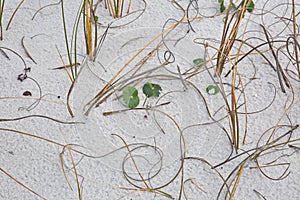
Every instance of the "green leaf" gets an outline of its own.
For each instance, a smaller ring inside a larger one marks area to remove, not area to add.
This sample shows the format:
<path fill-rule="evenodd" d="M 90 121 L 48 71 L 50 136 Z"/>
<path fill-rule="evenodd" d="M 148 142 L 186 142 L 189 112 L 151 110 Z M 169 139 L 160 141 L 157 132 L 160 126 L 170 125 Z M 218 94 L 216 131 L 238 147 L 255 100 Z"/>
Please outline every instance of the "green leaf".
<path fill-rule="evenodd" d="M 237 9 L 236 5 L 232 2 L 231 1 L 232 8 L 233 10 L 237 10 Z"/>
<path fill-rule="evenodd" d="M 220 5 L 220 12 L 223 13 L 225 11 L 226 7 L 224 5 L 224 1 L 219 1 Z"/>
<path fill-rule="evenodd" d="M 154 96 L 154 97 L 158 97 L 160 95 L 160 91 L 162 91 L 162 89 L 160 85 L 151 83 L 152 82 L 147 82 L 149 83 L 144 84 L 143 88 L 143 92 L 146 96 L 148 98 Z"/>
<path fill-rule="evenodd" d="M 100 17 L 96 16 L 94 18 L 97 23 L 99 19 L 99 18 Z"/>
<path fill-rule="evenodd" d="M 196 65 L 196 67 L 200 67 L 205 61 L 205 60 L 201 58 L 198 58 L 193 60 L 194 65 Z"/>
<path fill-rule="evenodd" d="M 213 85 L 209 85 L 206 89 L 206 92 L 210 95 L 215 95 L 219 93 L 219 88 L 217 86 Z"/>
<path fill-rule="evenodd" d="M 125 87 L 127 88 L 124 88 L 122 95 L 124 103 L 130 108 L 134 108 L 138 106 L 139 102 L 139 98 L 137 89 L 133 87 L 129 86 Z"/>
<path fill-rule="evenodd" d="M 255 5 L 252 0 L 251 1 L 251 2 L 248 7 L 247 10 L 249 13 L 253 12 Z"/>

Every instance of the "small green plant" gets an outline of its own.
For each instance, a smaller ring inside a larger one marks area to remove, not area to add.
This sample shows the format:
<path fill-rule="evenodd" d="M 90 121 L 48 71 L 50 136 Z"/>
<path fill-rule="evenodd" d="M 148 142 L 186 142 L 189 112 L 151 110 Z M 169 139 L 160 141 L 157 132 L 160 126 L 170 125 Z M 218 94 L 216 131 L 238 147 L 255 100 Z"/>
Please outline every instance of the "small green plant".
<path fill-rule="evenodd" d="M 162 89 L 160 85 L 151 83 L 152 82 L 146 82 L 148 83 L 144 84 L 143 88 L 143 92 L 146 96 L 148 98 L 153 96 L 154 97 L 159 97 L 160 93 L 160 92 Z"/>
<path fill-rule="evenodd" d="M 247 0 L 246 5 L 249 5 L 247 6 L 247 10 L 249 13 L 253 12 L 255 5 L 252 0 Z M 220 5 L 220 11 L 221 13 L 225 11 L 226 10 L 226 6 L 224 4 L 224 0 L 218 0 L 218 1 Z M 231 1 L 230 2 L 231 5 L 233 10 L 237 10 L 238 8 L 239 7 L 244 3 L 244 0 L 238 5 L 240 6 L 235 6 L 237 5 Z"/>
<path fill-rule="evenodd" d="M 247 10 L 249 13 L 253 12 L 255 5 L 253 2 L 254 1 L 251 1 L 247 9 Z"/>
<path fill-rule="evenodd" d="M 138 94 L 138 90 L 134 87 L 130 86 L 127 86 L 123 91 L 122 96 L 124 103 L 130 108 L 134 108 L 138 106 L 140 99 Z M 157 84 L 154 84 L 150 82 L 146 82 L 148 83 L 145 83 L 142 90 L 146 97 L 145 101 L 143 105 L 144 105 L 147 99 L 151 97 L 159 97 L 160 93 L 162 90 L 161 86 Z"/>
<path fill-rule="evenodd" d="M 217 86 L 213 85 L 209 85 L 206 89 L 207 94 L 211 95 L 215 95 L 219 93 L 219 88 Z"/>
<path fill-rule="evenodd" d="M 220 11 L 221 13 L 225 11 L 226 8 L 224 4 L 224 0 L 218 0 L 218 1 L 220 5 Z"/>
<path fill-rule="evenodd" d="M 200 67 L 204 64 L 205 60 L 201 58 L 198 58 L 193 60 L 193 64 L 197 67 Z"/>
<path fill-rule="evenodd" d="M 123 91 L 122 95 L 124 103 L 130 108 L 134 108 L 138 106 L 139 102 L 138 90 L 135 88 L 131 86 L 127 86 Z"/>

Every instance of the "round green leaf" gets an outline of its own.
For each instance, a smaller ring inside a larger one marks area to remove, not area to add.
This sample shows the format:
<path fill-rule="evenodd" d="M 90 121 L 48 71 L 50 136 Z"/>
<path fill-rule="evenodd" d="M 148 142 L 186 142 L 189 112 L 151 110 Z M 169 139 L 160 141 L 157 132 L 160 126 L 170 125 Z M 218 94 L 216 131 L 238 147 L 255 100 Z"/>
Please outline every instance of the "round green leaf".
<path fill-rule="evenodd" d="M 152 82 L 147 82 L 149 83 L 144 84 L 143 88 L 143 92 L 146 96 L 148 98 L 154 96 L 154 97 L 158 97 L 160 94 L 160 92 L 162 89 L 160 85 L 151 83 Z"/>
<path fill-rule="evenodd" d="M 124 103 L 130 108 L 134 108 L 138 106 L 139 102 L 139 98 L 137 89 L 133 87 L 129 86 L 125 87 L 127 88 L 124 88 L 122 95 Z"/>
<path fill-rule="evenodd" d="M 204 62 L 204 60 L 205 59 L 199 58 L 193 60 L 194 65 L 196 65 L 196 67 L 200 67 Z"/>
<path fill-rule="evenodd" d="M 215 94 L 219 93 L 219 88 L 217 86 L 213 85 L 209 85 L 206 89 L 206 92 L 210 95 L 217 95 Z"/>
<path fill-rule="evenodd" d="M 251 1 L 249 6 L 248 6 L 247 10 L 249 13 L 253 12 L 255 5 L 253 2 L 254 1 Z M 248 2 L 247 1 L 247 3 L 248 3 Z"/>

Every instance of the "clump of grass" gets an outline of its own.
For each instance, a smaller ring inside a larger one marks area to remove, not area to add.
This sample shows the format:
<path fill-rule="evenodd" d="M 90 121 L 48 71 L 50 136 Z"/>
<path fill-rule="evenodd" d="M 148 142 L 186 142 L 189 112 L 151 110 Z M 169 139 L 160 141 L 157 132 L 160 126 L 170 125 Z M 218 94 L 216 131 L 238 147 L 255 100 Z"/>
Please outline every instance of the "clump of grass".
<path fill-rule="evenodd" d="M 230 0 L 230 4 L 227 10 L 225 18 L 222 37 L 219 49 L 218 48 L 217 65 L 215 75 L 219 77 L 221 76 L 225 63 L 229 58 L 230 52 L 233 47 L 236 40 L 237 36 L 239 30 L 246 11 L 252 12 L 254 8 L 254 5 L 252 1 L 243 1 L 238 7 Z M 234 146 L 236 151 L 239 149 L 239 143 L 240 138 L 239 127 L 239 122 L 237 100 L 235 90 L 236 79 L 238 75 L 237 67 L 237 63 L 233 63 L 231 72 L 232 72 L 231 80 L 232 84 L 231 91 L 231 106 L 227 101 L 227 99 L 225 99 L 227 107 L 229 111 L 228 117 L 230 122 L 231 136 L 232 142 Z M 221 4 L 220 10 L 223 11 L 225 10 L 223 3 L 223 1 L 219 1 Z M 236 10 L 231 15 L 231 9 Z M 242 48 L 240 47 L 238 51 Z M 237 8 L 240 7 L 240 9 Z"/>
<path fill-rule="evenodd" d="M 104 2 L 106 10 L 107 8 L 111 16 L 113 16 L 115 18 L 119 18 L 123 16 L 125 1 L 126 0 L 113 0 L 115 1 L 109 0 L 105 0 Z M 126 13 L 128 14 L 130 12 L 130 8 L 132 3 L 132 0 L 129 0 L 127 9 Z"/>
<path fill-rule="evenodd" d="M 87 54 L 91 61 L 92 59 L 93 61 L 93 41 L 92 22 L 95 20 L 94 13 L 92 6 L 93 2 L 92 0 L 84 0 L 80 6 L 77 13 L 73 28 L 72 35 L 71 45 L 69 45 L 67 31 L 67 27 L 65 19 L 64 3 L 62 0 L 61 3 L 62 17 L 65 42 L 68 58 L 69 63 L 68 65 L 71 71 L 71 81 L 74 82 L 78 74 L 77 66 L 80 64 L 77 61 L 77 39 L 79 24 L 80 18 L 81 20 L 82 12 L 84 15 L 83 19 L 84 29 L 84 33 L 86 41 L 86 50 Z M 96 45 L 96 38 L 98 37 L 95 37 L 95 42 L 94 42 Z M 74 57 L 71 56 L 74 55 Z"/>
<path fill-rule="evenodd" d="M 244 17 L 246 11 L 252 1 L 244 1 L 242 5 L 240 10 L 237 13 L 236 18 L 234 13 L 230 18 L 230 11 L 232 7 L 232 4 L 229 5 L 226 15 L 223 29 L 223 33 L 221 43 L 218 54 L 217 63 L 216 75 L 220 76 L 224 67 L 225 62 L 232 48 L 238 33 L 242 20 Z M 233 26 L 230 28 L 231 24 Z"/>

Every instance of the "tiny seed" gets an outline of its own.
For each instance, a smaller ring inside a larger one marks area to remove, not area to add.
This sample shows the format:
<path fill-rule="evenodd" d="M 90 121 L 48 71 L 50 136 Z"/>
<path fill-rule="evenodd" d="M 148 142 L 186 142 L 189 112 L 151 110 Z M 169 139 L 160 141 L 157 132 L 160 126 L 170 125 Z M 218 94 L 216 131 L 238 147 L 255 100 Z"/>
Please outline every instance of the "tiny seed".
<path fill-rule="evenodd" d="M 25 91 L 24 93 L 23 91 L 23 96 L 32 96 L 32 93 L 29 91 Z"/>

